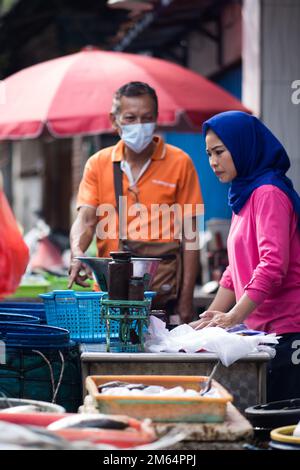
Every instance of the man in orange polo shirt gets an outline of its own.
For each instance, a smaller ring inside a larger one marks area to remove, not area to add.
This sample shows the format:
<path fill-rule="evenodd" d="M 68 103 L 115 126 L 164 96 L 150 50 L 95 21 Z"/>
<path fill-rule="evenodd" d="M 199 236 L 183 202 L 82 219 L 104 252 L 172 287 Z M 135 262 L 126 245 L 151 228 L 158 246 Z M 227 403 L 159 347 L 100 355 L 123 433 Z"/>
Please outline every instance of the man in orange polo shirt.
<path fill-rule="evenodd" d="M 196 218 L 201 212 L 202 200 L 198 177 L 191 158 L 178 148 L 164 143 L 162 138 L 154 135 L 158 114 L 158 102 L 155 90 L 145 83 L 137 82 L 130 82 L 119 89 L 114 96 L 111 117 L 113 126 L 122 138 L 117 145 L 99 151 L 88 160 L 80 186 L 77 200 L 78 214 L 71 230 L 71 249 L 70 288 L 73 282 L 84 286 L 89 274 L 86 269 L 75 257 L 84 255 L 96 232 L 99 257 L 108 257 L 110 252 L 120 250 L 120 239 L 133 243 L 139 239 L 142 243 L 136 247 L 147 245 L 148 255 L 157 256 L 157 248 L 181 245 L 182 272 L 176 302 L 169 302 L 166 306 L 170 312 L 170 305 L 174 314 L 178 314 L 182 322 L 189 322 L 193 316 L 193 292 L 198 268 L 199 252 L 195 242 L 197 229 Z M 125 222 L 119 225 L 118 210 L 119 206 L 116 200 L 116 165 L 122 177 L 122 209 L 126 215 Z M 171 216 L 167 213 L 170 208 L 174 210 Z M 138 251 L 139 256 L 144 254 Z"/>

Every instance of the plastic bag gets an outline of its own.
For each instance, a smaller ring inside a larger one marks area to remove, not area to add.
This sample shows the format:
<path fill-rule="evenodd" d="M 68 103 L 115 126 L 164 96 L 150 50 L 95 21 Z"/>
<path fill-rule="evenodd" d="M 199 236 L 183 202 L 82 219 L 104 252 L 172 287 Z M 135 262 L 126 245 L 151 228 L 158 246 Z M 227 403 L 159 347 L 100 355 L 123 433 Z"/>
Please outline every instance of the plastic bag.
<path fill-rule="evenodd" d="M 229 333 L 224 329 L 217 327 L 213 327 L 196 330 L 186 324 L 177 327 L 170 331 L 167 330 L 164 322 L 154 317 L 150 317 L 150 324 L 147 337 L 145 343 L 145 350 L 153 353 L 166 352 L 177 352 L 182 351 L 188 353 L 192 353 L 197 352 L 202 349 L 216 354 L 221 361 L 223 365 L 228 366 L 241 358 L 246 356 L 250 353 L 256 352 L 260 349 L 260 345 L 264 345 L 264 351 L 267 352 L 269 347 L 271 354 L 271 358 L 274 351 L 271 347 L 279 343 L 275 335 L 241 336 L 233 333 Z"/>
<path fill-rule="evenodd" d="M 29 250 L 23 239 L 14 216 L 10 208 L 7 200 L 2 190 L 0 188 L 0 299 L 15 292 L 25 271 L 29 258 Z"/>

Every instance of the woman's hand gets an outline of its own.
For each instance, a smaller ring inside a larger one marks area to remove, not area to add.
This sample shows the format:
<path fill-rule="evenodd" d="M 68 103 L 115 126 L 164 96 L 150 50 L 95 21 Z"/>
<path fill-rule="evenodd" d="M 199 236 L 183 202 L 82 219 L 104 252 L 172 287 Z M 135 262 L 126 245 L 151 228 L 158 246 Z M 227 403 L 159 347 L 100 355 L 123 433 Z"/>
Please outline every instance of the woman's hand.
<path fill-rule="evenodd" d="M 208 327 L 213 327 L 217 326 L 223 328 L 230 328 L 234 326 L 243 322 L 256 307 L 256 305 L 245 293 L 239 301 L 230 311 L 226 313 L 218 310 L 208 310 L 199 315 L 200 320 L 190 323 L 190 327 L 191 326 L 196 329 L 202 329 Z"/>
<path fill-rule="evenodd" d="M 213 311 L 210 311 L 208 310 L 199 315 L 199 317 L 200 319 L 189 324 L 192 327 L 197 330 L 206 327 L 208 323 L 212 320 L 214 315 Z"/>
<path fill-rule="evenodd" d="M 226 329 L 235 325 L 240 322 L 233 313 L 226 313 L 212 310 L 208 310 L 200 315 L 200 320 L 192 323 L 189 325 L 197 330 L 202 329 L 208 327 L 213 327 L 217 326 Z"/>

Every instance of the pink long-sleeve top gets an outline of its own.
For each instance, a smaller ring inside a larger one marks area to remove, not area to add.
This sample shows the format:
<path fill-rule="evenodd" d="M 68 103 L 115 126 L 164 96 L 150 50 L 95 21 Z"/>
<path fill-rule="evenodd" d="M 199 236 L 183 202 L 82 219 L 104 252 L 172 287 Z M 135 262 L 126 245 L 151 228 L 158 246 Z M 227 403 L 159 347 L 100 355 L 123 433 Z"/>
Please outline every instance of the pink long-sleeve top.
<path fill-rule="evenodd" d="M 274 331 L 278 334 L 300 332 L 300 231 L 297 227 L 298 218 L 287 195 L 277 187 L 270 185 L 262 185 L 253 192 L 239 214 L 233 214 L 232 221 L 227 243 L 229 262 L 220 282 L 221 286 L 234 291 L 237 302 L 246 293 L 252 301 L 256 303 L 257 307 L 244 322 L 248 327 L 270 333 Z"/>

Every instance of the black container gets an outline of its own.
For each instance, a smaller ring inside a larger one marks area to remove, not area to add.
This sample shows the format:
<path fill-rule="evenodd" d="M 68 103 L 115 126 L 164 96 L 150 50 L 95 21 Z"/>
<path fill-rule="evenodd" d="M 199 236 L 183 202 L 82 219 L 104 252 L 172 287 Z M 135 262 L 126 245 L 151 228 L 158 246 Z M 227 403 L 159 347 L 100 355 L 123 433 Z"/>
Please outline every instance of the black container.
<path fill-rule="evenodd" d="M 291 451 L 289 450 L 296 451 L 294 450 L 299 451 L 300 449 L 300 445 L 291 443 L 292 444 L 277 441 L 271 440 L 269 443 L 269 448 L 270 450 L 283 451 Z"/>
<path fill-rule="evenodd" d="M 167 323 L 167 315 L 165 310 L 151 310 L 150 315 L 154 316 L 158 318 L 162 321 L 166 323 Z"/>
<path fill-rule="evenodd" d="M 300 398 L 295 398 L 293 399 L 267 403 L 267 404 L 250 407 L 245 410 L 246 419 L 247 418 L 253 426 L 255 433 L 255 437 L 262 440 L 267 440 L 269 437 L 272 429 L 297 423 L 300 419 Z"/>
<path fill-rule="evenodd" d="M 131 277 L 130 281 L 129 282 L 129 291 L 128 298 L 129 300 L 138 301 L 143 301 L 144 299 L 144 279 L 141 277 Z"/>
<path fill-rule="evenodd" d="M 108 265 L 108 294 L 110 300 L 128 300 L 129 288 L 129 281 L 132 276 L 133 272 L 133 265 L 130 260 L 131 258 L 131 254 L 127 252 L 123 252 L 111 252 L 110 255 L 113 259 Z"/>

